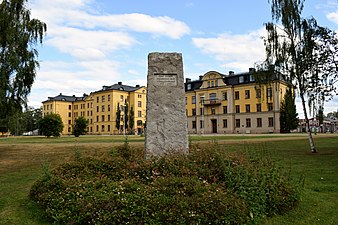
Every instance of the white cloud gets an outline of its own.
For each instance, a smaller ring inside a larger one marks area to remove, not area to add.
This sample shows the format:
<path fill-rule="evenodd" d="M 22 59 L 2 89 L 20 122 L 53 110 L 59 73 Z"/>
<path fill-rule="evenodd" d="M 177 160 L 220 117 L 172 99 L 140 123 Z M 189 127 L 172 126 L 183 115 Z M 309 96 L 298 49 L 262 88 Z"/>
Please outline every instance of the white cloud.
<path fill-rule="evenodd" d="M 261 38 L 265 33 L 265 29 L 263 28 L 261 29 L 244 34 L 236 34 L 236 35 L 227 33 L 219 35 L 218 37 L 208 38 L 193 38 L 193 44 L 198 48 L 202 50 L 203 52 L 212 56 L 217 60 L 225 63 L 227 67 L 233 68 L 241 71 L 246 70 L 254 65 L 255 62 L 263 60 L 265 55 L 265 50 L 263 41 Z"/>

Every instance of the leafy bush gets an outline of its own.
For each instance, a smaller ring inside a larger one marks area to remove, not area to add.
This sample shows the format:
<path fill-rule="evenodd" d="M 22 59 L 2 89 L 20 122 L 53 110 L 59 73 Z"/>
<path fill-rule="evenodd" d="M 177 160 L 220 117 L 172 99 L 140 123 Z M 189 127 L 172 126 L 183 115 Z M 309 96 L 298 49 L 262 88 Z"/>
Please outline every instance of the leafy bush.
<path fill-rule="evenodd" d="M 87 129 L 89 122 L 89 120 L 81 116 L 82 117 L 77 117 L 74 122 L 73 130 L 73 134 L 75 137 L 79 137 L 81 135 L 85 135 L 87 133 Z"/>
<path fill-rule="evenodd" d="M 40 130 L 45 136 L 50 137 L 50 136 L 59 137 L 64 127 L 62 120 L 59 114 L 47 114 L 49 115 L 45 115 L 39 122 L 39 126 Z"/>
<path fill-rule="evenodd" d="M 256 154 L 226 152 L 216 144 L 211 145 L 207 148 L 195 147 L 188 156 L 178 156 L 149 160 L 143 160 L 143 149 L 132 148 L 126 144 L 116 149 L 111 159 L 105 161 L 92 158 L 79 158 L 73 162 L 67 163 L 54 170 L 48 179 L 42 178 L 33 185 L 29 196 L 45 211 L 46 215 L 57 223 L 66 224 L 196 224 L 257 224 L 266 216 L 283 213 L 297 204 L 299 197 L 299 188 L 287 177 L 283 176 L 270 159 Z M 126 148 L 129 153 L 126 154 L 122 151 Z"/>

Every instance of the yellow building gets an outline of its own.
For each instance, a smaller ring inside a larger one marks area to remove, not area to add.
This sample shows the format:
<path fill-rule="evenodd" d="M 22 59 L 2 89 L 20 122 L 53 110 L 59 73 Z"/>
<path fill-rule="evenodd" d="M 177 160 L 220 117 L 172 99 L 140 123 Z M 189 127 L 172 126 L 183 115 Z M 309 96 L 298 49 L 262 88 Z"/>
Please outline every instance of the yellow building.
<path fill-rule="evenodd" d="M 280 133 L 280 106 L 287 88 L 288 84 L 275 74 L 264 84 L 256 82 L 258 76 L 254 69 L 250 68 L 249 72 L 237 74 L 231 71 L 226 75 L 214 71 L 210 71 L 199 77 L 199 80 L 193 81 L 187 78 L 185 83 L 186 95 L 186 108 L 188 120 L 188 129 L 189 133 L 205 134 L 216 133 L 224 134 L 225 133 Z M 259 75 L 264 77 L 264 74 Z"/>
<path fill-rule="evenodd" d="M 124 132 L 123 127 L 126 118 L 128 120 L 127 125 L 129 126 L 131 109 L 134 111 L 134 124 L 132 129 L 126 129 L 126 132 L 132 131 L 139 134 L 143 132 L 143 126 L 145 122 L 146 108 L 146 88 L 138 85 L 134 87 L 122 84 L 122 82 L 120 82 L 111 86 L 103 86 L 101 90 L 93 92 L 88 95 L 85 94 L 81 97 L 63 95 L 62 93 L 55 97 L 50 97 L 45 101 L 43 103 L 43 115 L 51 113 L 55 113 L 61 116 L 64 126 L 63 135 L 71 134 L 74 121 L 77 117 L 82 116 L 89 120 L 88 130 L 88 134 L 120 134 Z M 116 114 L 118 107 L 121 112 L 120 125 L 120 129 L 116 129 Z M 124 112 L 124 108 L 127 104 L 128 110 L 128 114 L 125 118 Z"/>

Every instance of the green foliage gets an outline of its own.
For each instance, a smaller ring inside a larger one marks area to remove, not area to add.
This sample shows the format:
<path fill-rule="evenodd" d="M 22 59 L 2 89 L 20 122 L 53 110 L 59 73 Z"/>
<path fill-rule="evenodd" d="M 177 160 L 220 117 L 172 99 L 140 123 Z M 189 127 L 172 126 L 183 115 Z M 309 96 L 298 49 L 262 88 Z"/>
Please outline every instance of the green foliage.
<path fill-rule="evenodd" d="M 124 124 L 124 128 L 122 128 L 126 131 L 128 128 L 128 117 L 129 119 L 128 112 L 128 104 L 126 100 L 125 99 L 124 112 L 124 122 L 123 120 Z"/>
<path fill-rule="evenodd" d="M 320 106 L 318 112 L 318 116 L 319 124 L 322 125 L 324 120 L 324 110 L 322 106 Z"/>
<path fill-rule="evenodd" d="M 134 129 L 133 131 L 134 125 L 134 121 L 135 123 L 134 118 L 134 109 L 131 105 L 129 116 L 129 128 L 131 132 L 131 134 L 134 134 Z"/>
<path fill-rule="evenodd" d="M 81 135 L 85 135 L 87 133 L 87 129 L 89 122 L 89 120 L 83 117 L 77 117 L 74 122 L 73 130 L 73 134 L 75 137 L 79 137 Z"/>
<path fill-rule="evenodd" d="M 116 122 L 115 120 L 116 124 L 116 128 L 119 132 L 120 128 L 121 112 L 119 103 L 117 104 L 116 115 Z"/>
<path fill-rule="evenodd" d="M 20 110 L 26 103 L 26 99 L 31 90 L 32 85 L 34 81 L 36 73 L 36 69 L 39 65 L 37 58 L 39 53 L 35 47 L 38 42 L 42 43 L 43 36 L 46 31 L 46 24 L 39 20 L 31 18 L 30 11 L 27 7 L 27 0 L 6 0 L 0 2 L 0 110 L 0 123 L 4 123 L 16 110 Z"/>
<path fill-rule="evenodd" d="M 290 131 L 297 128 L 298 126 L 298 115 L 295 103 L 295 99 L 291 88 L 288 88 L 285 93 L 284 98 L 281 105 L 280 114 L 280 124 L 281 132 L 284 133 L 290 133 Z"/>
<path fill-rule="evenodd" d="M 45 136 L 50 137 L 50 136 L 59 137 L 61 132 L 62 132 L 64 126 L 61 118 L 59 114 L 47 114 L 49 115 L 45 115 L 40 121 L 39 124 L 40 130 Z"/>
<path fill-rule="evenodd" d="M 299 199 L 299 191 L 287 176 L 282 175 L 271 159 L 256 154 L 242 153 L 231 154 L 227 153 L 217 144 L 210 144 L 208 148 L 195 147 L 188 156 L 178 155 L 166 158 L 155 159 L 147 161 L 143 159 L 143 149 L 132 149 L 127 156 L 120 150 L 131 149 L 127 141 L 111 159 L 105 161 L 92 158 L 82 158 L 70 163 L 66 163 L 53 171 L 53 176 L 48 180 L 42 178 L 34 184 L 30 192 L 30 198 L 40 205 L 48 217 L 61 224 L 127 224 L 207 224 L 211 222 L 215 224 L 258 224 L 267 216 L 286 212 L 296 205 Z"/>

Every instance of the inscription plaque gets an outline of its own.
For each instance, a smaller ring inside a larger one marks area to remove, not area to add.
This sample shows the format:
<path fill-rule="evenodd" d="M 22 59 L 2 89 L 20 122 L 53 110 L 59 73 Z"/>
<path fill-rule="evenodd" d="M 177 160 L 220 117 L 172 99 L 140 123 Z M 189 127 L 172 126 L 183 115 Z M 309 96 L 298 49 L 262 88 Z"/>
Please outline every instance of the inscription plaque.
<path fill-rule="evenodd" d="M 155 82 L 158 86 L 177 86 L 177 74 L 154 74 Z"/>

